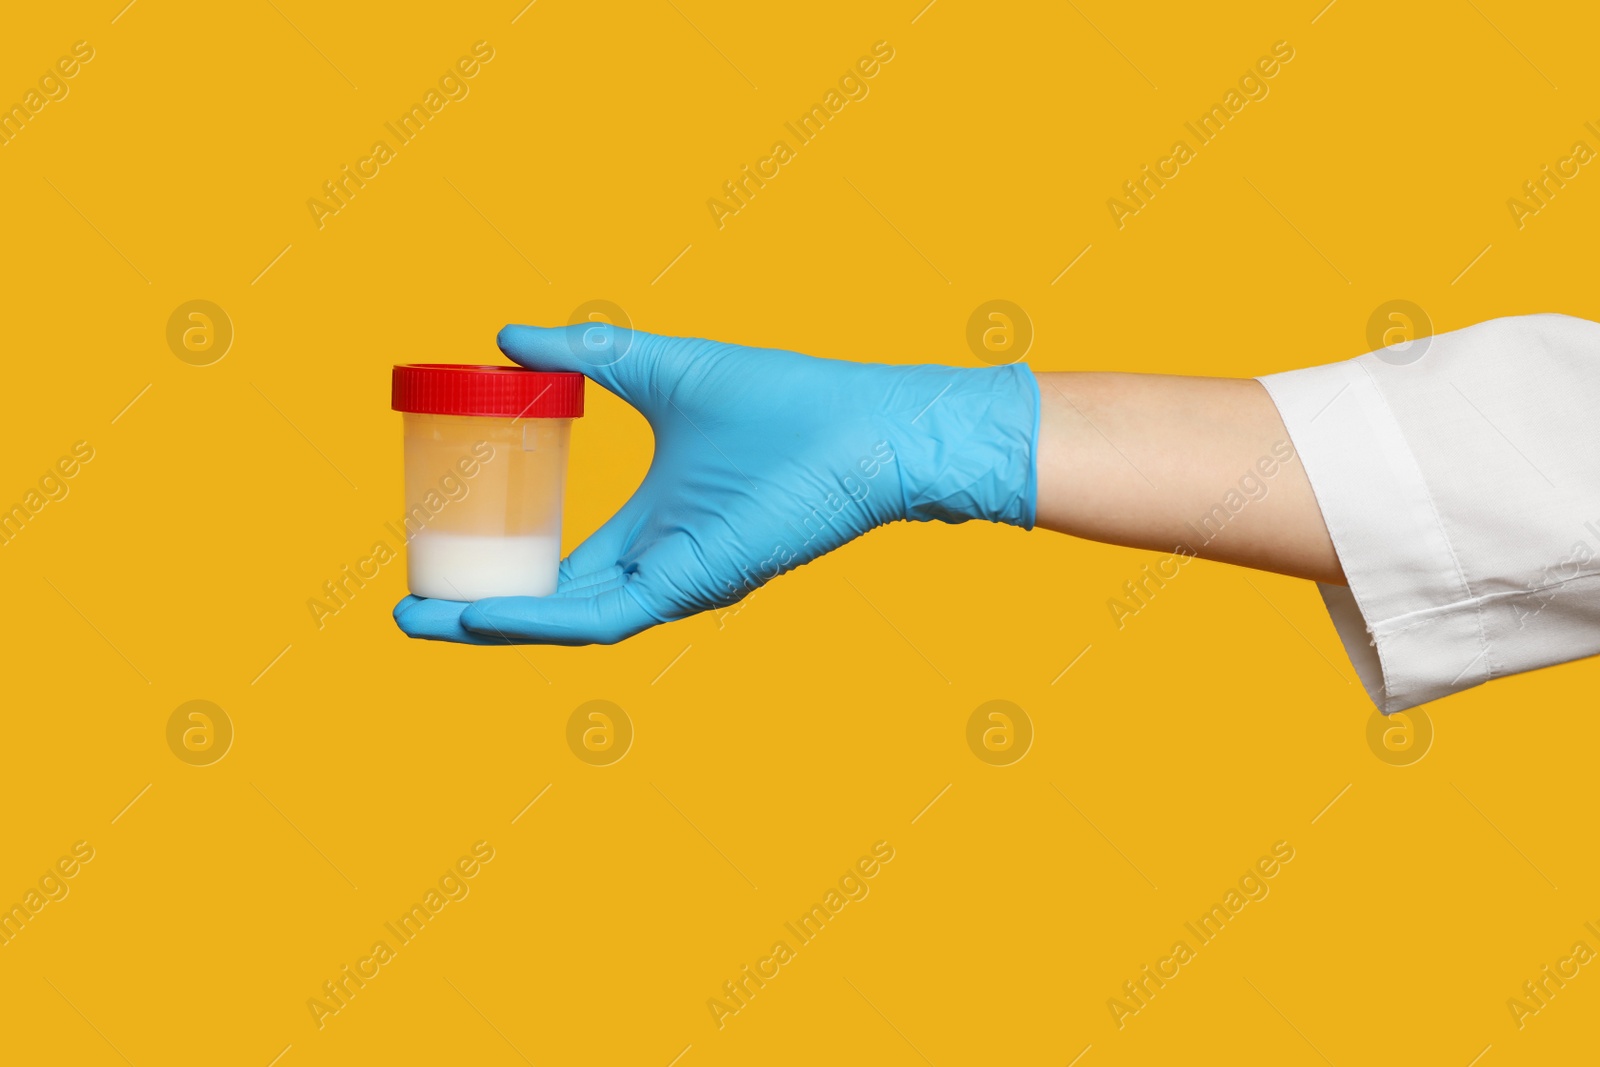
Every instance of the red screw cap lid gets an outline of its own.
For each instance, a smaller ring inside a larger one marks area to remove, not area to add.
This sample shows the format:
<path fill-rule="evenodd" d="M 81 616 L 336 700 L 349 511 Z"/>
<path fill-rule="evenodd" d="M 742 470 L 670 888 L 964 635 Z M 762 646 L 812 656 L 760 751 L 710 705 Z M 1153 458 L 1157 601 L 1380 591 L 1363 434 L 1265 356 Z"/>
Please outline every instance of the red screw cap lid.
<path fill-rule="evenodd" d="M 392 380 L 392 408 L 400 412 L 518 418 L 578 418 L 584 414 L 584 375 L 570 372 L 537 372 L 518 367 L 435 364 L 394 365 Z"/>

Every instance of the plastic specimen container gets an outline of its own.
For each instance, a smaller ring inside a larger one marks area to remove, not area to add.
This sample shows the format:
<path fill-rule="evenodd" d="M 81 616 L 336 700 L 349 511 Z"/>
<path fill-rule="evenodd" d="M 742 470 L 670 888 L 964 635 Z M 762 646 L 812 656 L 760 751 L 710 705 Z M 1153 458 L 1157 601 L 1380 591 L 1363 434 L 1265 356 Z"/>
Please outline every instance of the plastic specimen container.
<path fill-rule="evenodd" d="M 410 363 L 392 368 L 392 408 L 403 413 L 405 514 L 402 521 L 407 545 L 407 579 L 411 594 L 421 597 L 465 602 L 497 596 L 544 596 L 556 590 L 560 557 L 563 502 L 572 419 L 583 416 L 584 378 L 581 374 L 537 372 L 514 367 Z"/>

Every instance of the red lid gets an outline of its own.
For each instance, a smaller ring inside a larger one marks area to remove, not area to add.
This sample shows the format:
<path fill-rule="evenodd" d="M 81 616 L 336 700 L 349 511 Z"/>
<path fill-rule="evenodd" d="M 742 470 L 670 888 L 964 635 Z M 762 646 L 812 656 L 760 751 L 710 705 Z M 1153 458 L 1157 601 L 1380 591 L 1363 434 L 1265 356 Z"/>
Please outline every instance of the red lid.
<path fill-rule="evenodd" d="M 482 366 L 435 364 L 394 365 L 392 379 L 392 408 L 400 412 L 519 418 L 570 418 L 584 415 L 584 375 L 570 372 L 539 372 L 511 366 Z"/>

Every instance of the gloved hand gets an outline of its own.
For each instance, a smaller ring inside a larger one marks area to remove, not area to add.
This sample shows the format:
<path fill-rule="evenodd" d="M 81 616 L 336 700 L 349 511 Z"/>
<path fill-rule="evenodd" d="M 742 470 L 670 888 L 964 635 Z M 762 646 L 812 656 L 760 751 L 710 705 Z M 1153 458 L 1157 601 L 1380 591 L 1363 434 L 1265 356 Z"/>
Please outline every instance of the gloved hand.
<path fill-rule="evenodd" d="M 1032 528 L 1036 507 L 1036 445 L 1040 408 L 1038 384 L 1026 365 L 986 368 L 860 364 L 694 339 L 656 336 L 600 323 L 559 328 L 507 325 L 497 339 L 503 353 L 536 371 L 579 371 L 641 411 L 655 432 L 655 454 L 644 481 L 625 505 L 561 563 L 558 592 L 546 597 L 500 597 L 467 603 L 406 597 L 394 610 L 396 622 L 409 636 L 476 643 L 610 644 L 657 624 L 735 603 L 763 583 L 894 520 L 988 520 Z"/>

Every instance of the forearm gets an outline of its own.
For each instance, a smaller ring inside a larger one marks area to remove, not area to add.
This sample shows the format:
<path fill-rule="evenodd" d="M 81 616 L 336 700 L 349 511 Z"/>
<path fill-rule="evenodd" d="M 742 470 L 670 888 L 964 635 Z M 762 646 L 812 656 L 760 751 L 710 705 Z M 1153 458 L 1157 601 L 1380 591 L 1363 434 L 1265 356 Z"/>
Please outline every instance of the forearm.
<path fill-rule="evenodd" d="M 1254 380 L 1115 373 L 1038 373 L 1042 406 L 1038 446 L 1038 526 L 1088 539 L 1163 552 L 1182 551 L 1204 558 L 1338 584 L 1346 581 L 1314 495 L 1276 409 L 1264 388 Z"/>

